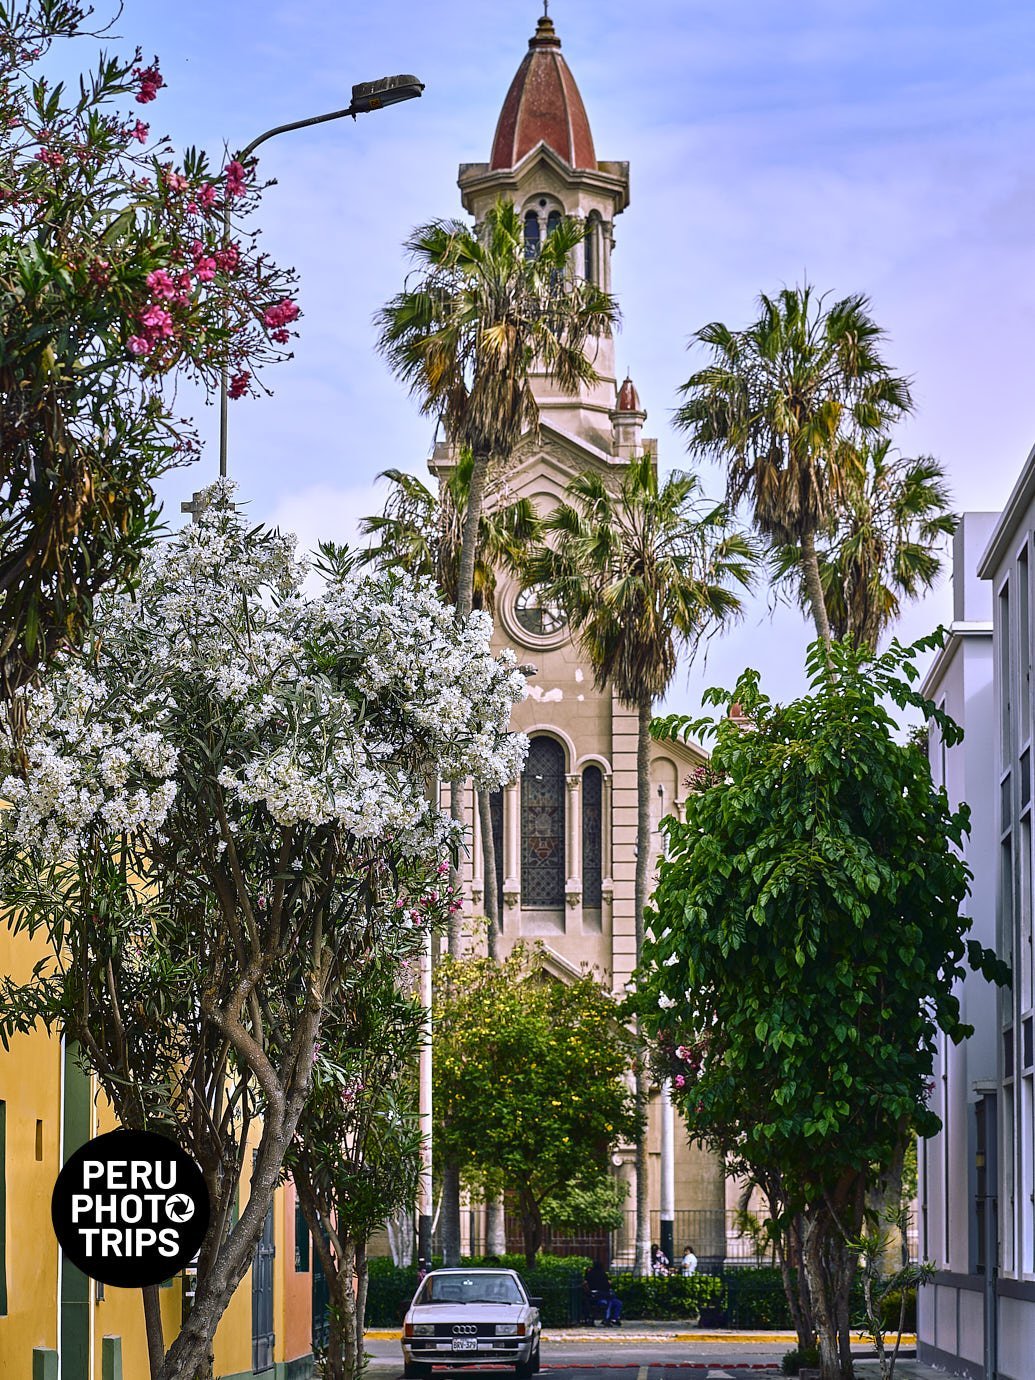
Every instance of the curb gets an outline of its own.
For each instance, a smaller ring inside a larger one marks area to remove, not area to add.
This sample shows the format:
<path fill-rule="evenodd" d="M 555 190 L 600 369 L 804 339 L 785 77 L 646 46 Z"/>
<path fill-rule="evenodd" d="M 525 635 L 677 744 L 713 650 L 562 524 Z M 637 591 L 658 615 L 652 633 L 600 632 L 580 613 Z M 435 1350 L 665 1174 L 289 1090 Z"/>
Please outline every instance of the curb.
<path fill-rule="evenodd" d="M 640 1332 L 623 1329 L 566 1330 L 543 1329 L 542 1340 L 551 1344 L 592 1342 L 606 1337 L 609 1342 L 659 1342 L 698 1343 L 728 1345 L 743 1344 L 797 1344 L 797 1334 L 790 1332 L 724 1331 L 677 1332 L 663 1331 Z M 365 1339 L 383 1341 L 401 1340 L 401 1329 L 371 1329 L 364 1332 Z M 916 1346 L 916 1335 L 902 1333 L 901 1348 L 912 1349 Z M 859 1344 L 865 1344 L 864 1339 L 859 1339 Z"/>

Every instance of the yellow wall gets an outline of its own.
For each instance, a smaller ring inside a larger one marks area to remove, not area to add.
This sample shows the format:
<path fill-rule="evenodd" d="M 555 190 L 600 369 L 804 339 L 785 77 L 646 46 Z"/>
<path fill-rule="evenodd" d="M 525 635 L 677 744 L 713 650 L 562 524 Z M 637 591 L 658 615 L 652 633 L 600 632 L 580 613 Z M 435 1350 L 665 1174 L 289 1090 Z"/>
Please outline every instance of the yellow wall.
<path fill-rule="evenodd" d="M 14 1036 L 9 1053 L 0 1049 L 0 1099 L 6 1103 L 6 1258 L 8 1314 L 0 1320 L 0 1376 L 29 1374 L 25 1360 L 35 1347 L 56 1347 L 58 1246 L 50 1225 L 50 1196 L 58 1172 L 61 1098 L 59 1041 L 40 1036 Z M 23 982 L 30 977 L 34 956 L 25 936 L 13 937 L 0 933 L 0 970 Z M 37 1147 L 37 1122 L 42 1143 Z"/>
<path fill-rule="evenodd" d="M 13 1037 L 9 1053 L 0 1048 L 0 1099 L 6 1106 L 6 1264 L 8 1312 L 0 1318 L 0 1377 L 31 1380 L 33 1348 L 56 1350 L 59 1341 L 58 1248 L 50 1220 L 50 1198 L 60 1167 L 62 1049 L 60 1041 L 41 1033 Z M 274 1210 L 275 1234 L 274 1283 L 275 1361 L 307 1356 L 310 1350 L 311 1275 L 294 1271 L 294 1191 L 290 1186 L 278 1190 Z M 83 1380 L 101 1380 L 103 1337 L 121 1337 L 123 1380 L 145 1380 L 148 1370 L 141 1293 L 107 1286 L 99 1300 L 97 1287 L 90 1285 L 91 1375 Z M 251 1270 L 244 1276 L 221 1321 L 215 1342 L 216 1376 L 252 1374 Z M 44 949 L 0 927 L 0 972 L 26 982 Z M 181 1280 L 160 1291 L 166 1346 L 174 1338 L 181 1319 Z M 113 1128 L 115 1121 L 103 1095 L 95 1098 L 91 1131 L 96 1135 Z M 242 1206 L 248 1195 L 247 1174 L 241 1190 Z M 37 1122 L 40 1128 L 37 1160 Z"/>

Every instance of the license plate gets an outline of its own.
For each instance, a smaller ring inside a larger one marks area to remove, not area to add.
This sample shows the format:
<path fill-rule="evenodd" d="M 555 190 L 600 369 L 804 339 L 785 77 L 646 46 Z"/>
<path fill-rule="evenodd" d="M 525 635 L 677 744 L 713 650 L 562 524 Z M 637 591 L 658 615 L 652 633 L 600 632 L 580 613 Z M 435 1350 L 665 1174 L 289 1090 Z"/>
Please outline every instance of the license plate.
<path fill-rule="evenodd" d="M 455 1352 L 462 1352 L 477 1351 L 477 1339 L 473 1337 L 468 1338 L 454 1338 L 452 1341 L 452 1350 Z"/>

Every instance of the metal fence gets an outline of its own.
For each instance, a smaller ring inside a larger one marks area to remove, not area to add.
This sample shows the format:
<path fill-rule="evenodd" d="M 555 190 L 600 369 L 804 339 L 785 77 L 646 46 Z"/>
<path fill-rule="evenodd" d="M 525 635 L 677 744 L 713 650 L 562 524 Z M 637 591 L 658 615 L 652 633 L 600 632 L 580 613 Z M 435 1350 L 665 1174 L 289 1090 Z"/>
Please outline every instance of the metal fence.
<path fill-rule="evenodd" d="M 766 1243 L 763 1219 L 756 1215 L 721 1209 L 687 1209 L 674 1212 L 673 1235 L 676 1266 L 686 1246 L 690 1245 L 703 1271 L 720 1266 L 777 1265 L 775 1250 Z M 635 1265 L 635 1213 L 627 1209 L 618 1229 L 608 1232 L 590 1228 L 561 1231 L 545 1226 L 542 1247 L 544 1254 L 601 1258 L 608 1267 L 631 1268 Z M 484 1210 L 474 1208 L 462 1214 L 461 1248 L 464 1256 L 483 1256 L 486 1252 Z M 505 1221 L 508 1252 L 521 1253 L 524 1248 L 521 1218 L 507 1213 Z M 906 1240 L 910 1262 L 918 1261 L 918 1234 L 915 1219 L 911 1218 Z M 660 1211 L 651 1211 L 651 1241 L 661 1243 Z M 437 1253 L 441 1251 L 440 1231 L 436 1231 L 432 1249 Z"/>

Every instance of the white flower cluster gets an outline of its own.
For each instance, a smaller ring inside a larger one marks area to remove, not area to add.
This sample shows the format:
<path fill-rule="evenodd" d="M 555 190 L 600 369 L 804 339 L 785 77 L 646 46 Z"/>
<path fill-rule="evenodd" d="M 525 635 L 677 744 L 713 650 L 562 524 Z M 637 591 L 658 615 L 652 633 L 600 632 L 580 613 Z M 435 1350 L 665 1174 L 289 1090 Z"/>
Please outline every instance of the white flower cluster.
<path fill-rule="evenodd" d="M 58 860 L 70 857 L 88 834 L 160 833 L 179 799 L 189 797 L 201 773 L 214 767 L 230 807 L 263 804 L 279 825 L 336 823 L 356 837 L 389 839 L 404 852 L 427 853 L 452 838 L 450 825 L 427 801 L 430 780 L 473 777 L 480 785 L 502 786 L 519 772 L 528 743 L 508 730 L 511 706 L 521 697 L 523 682 L 509 657 L 495 658 L 490 649 L 491 623 L 481 613 L 459 626 L 430 586 L 396 575 L 334 576 L 322 597 L 309 598 L 301 590 L 307 567 L 294 559 L 294 538 L 251 527 L 232 506 L 233 487 L 222 483 L 209 491 L 199 518 L 161 546 L 144 567 L 136 597 L 100 601 L 92 656 L 64 658 L 49 672 L 46 687 L 25 690 L 28 729 L 25 778 L 11 776 L 0 787 L 10 806 L 1 817 L 22 845 Z"/>

